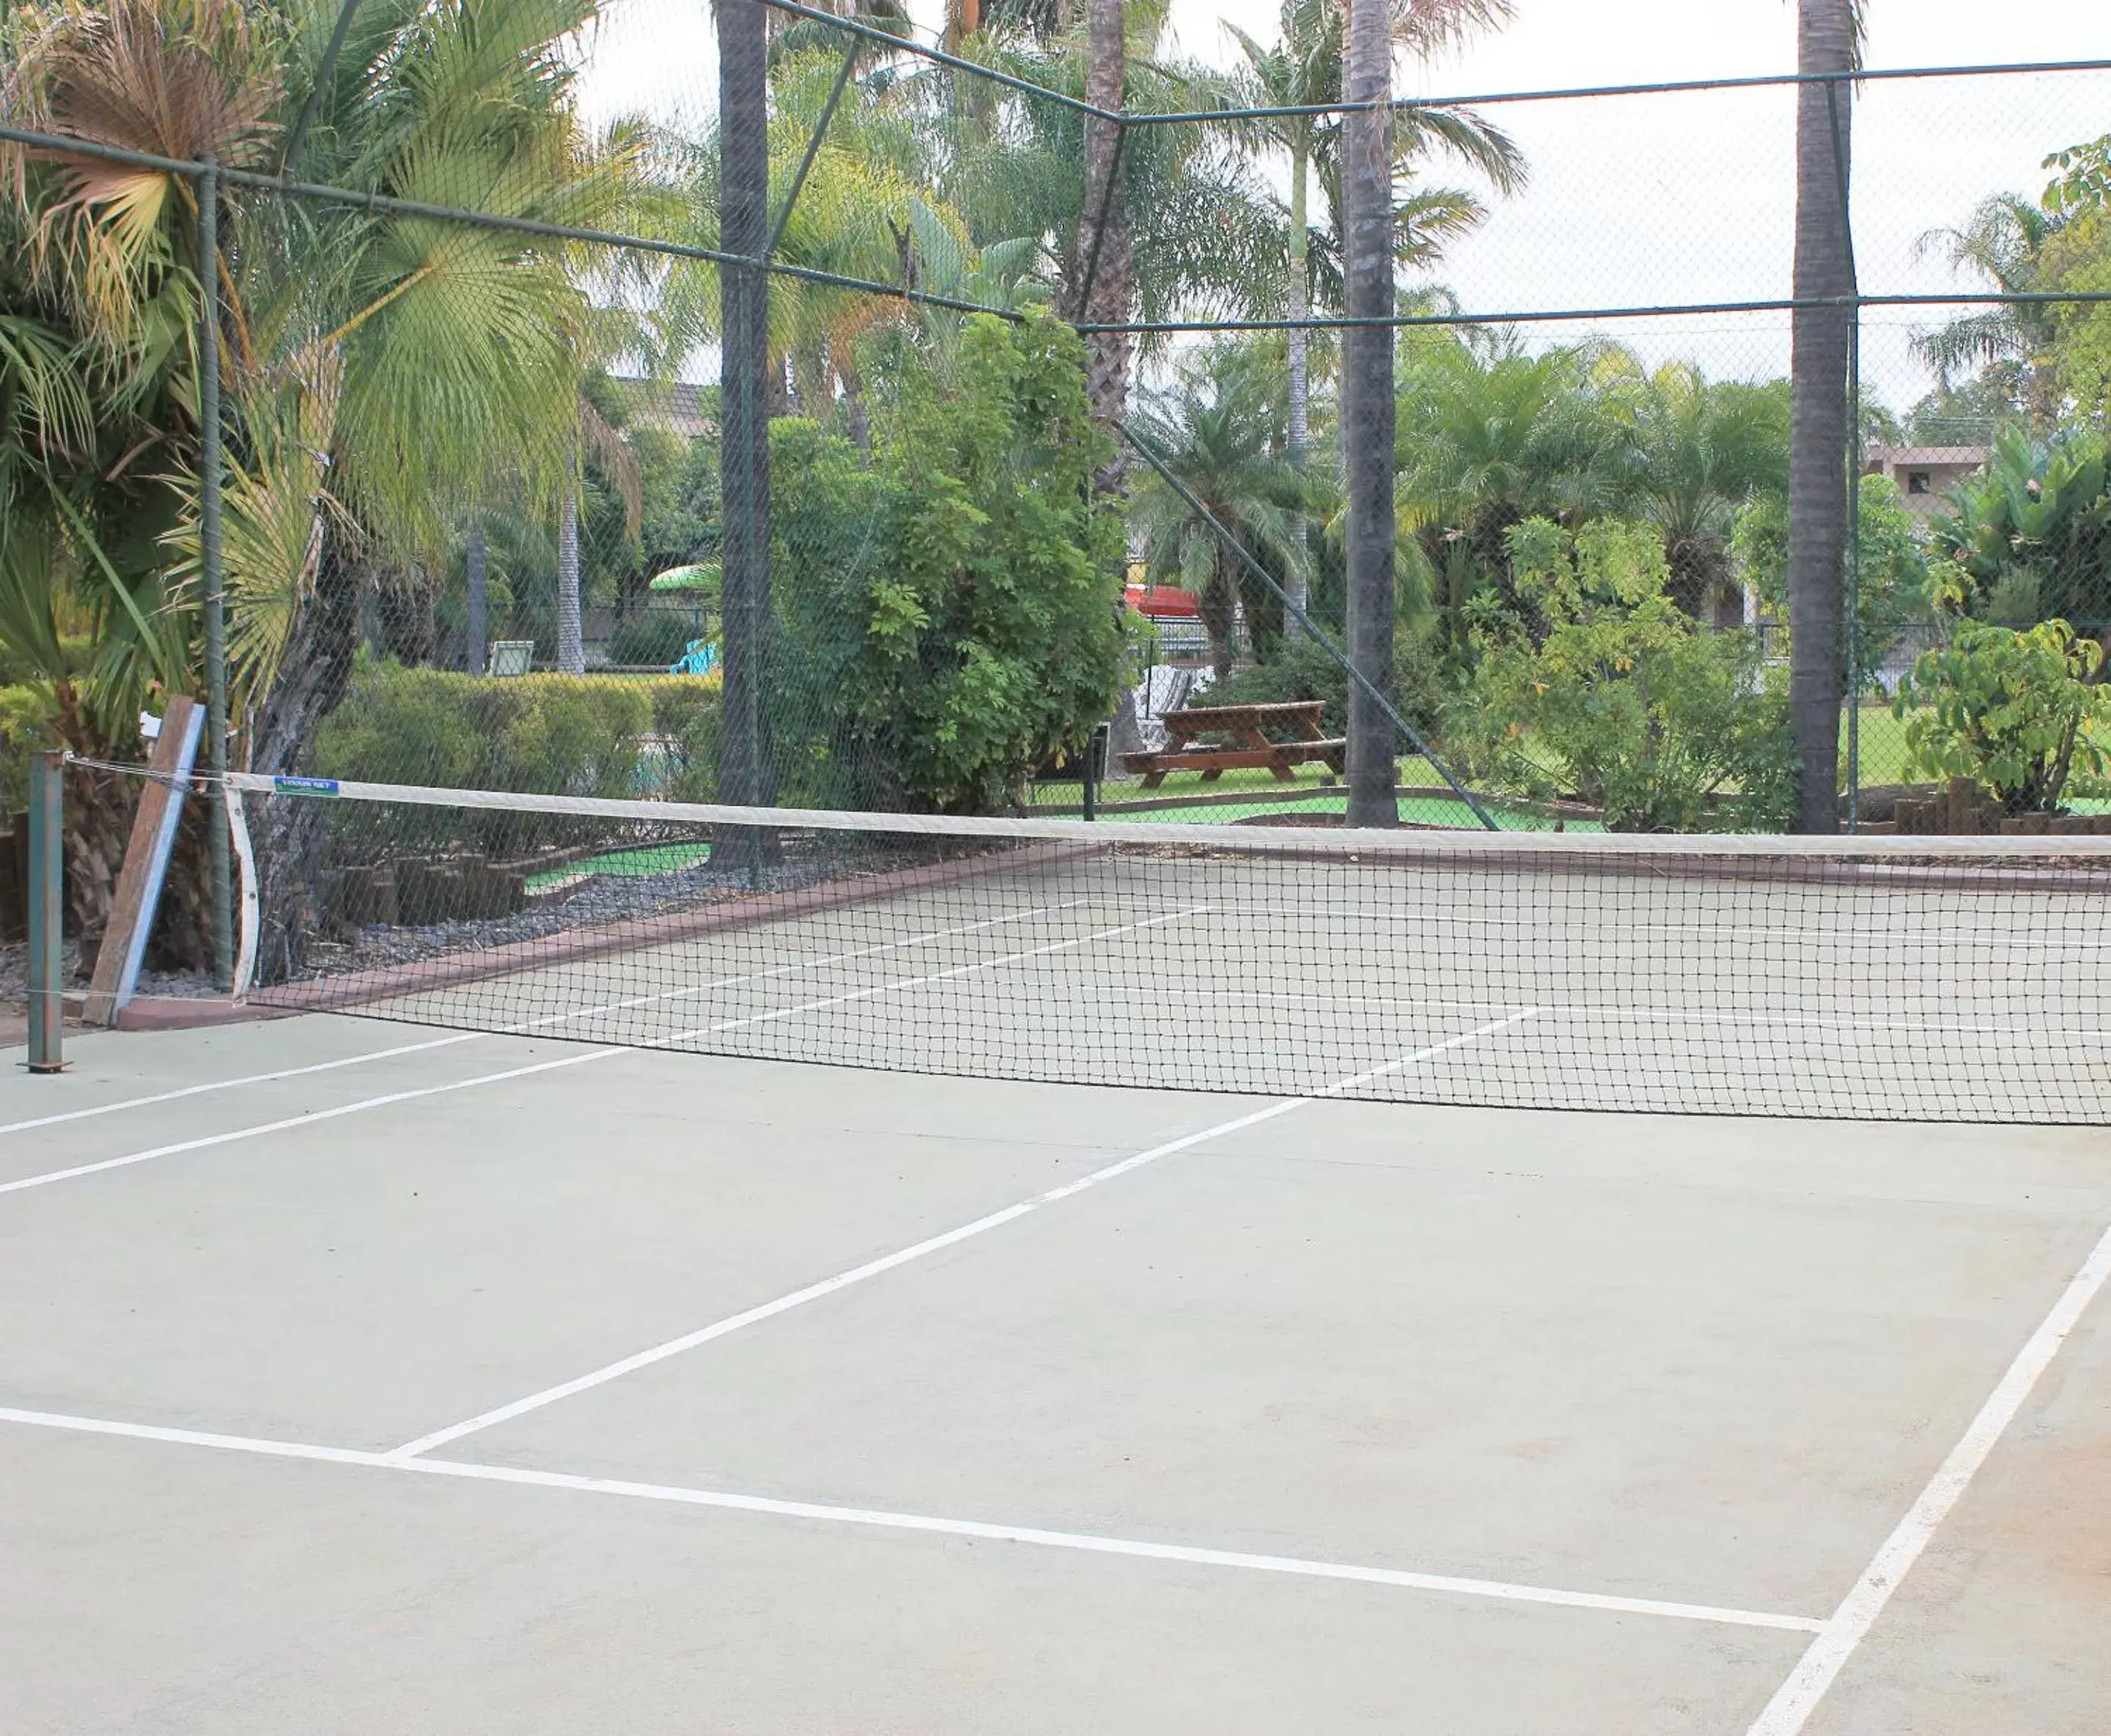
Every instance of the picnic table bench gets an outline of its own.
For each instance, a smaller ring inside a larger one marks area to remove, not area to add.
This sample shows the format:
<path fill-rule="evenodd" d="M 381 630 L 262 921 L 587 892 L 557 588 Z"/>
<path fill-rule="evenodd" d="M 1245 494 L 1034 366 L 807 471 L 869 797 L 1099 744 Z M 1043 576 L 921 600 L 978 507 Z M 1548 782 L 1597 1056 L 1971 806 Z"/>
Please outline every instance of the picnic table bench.
<path fill-rule="evenodd" d="M 1269 769 L 1279 782 L 1295 782 L 1294 766 L 1321 762 L 1339 774 L 1343 769 L 1346 741 L 1320 735 L 1325 702 L 1317 700 L 1237 705 L 1190 707 L 1165 714 L 1160 720 L 1169 733 L 1168 746 L 1159 750 L 1124 753 L 1124 769 L 1142 774 L 1142 788 L 1156 789 L 1172 770 L 1200 770 L 1204 782 L 1214 782 L 1228 768 L 1256 768 Z M 1197 737 L 1212 735 L 1223 737 L 1219 746 L 1193 747 Z M 1292 732 L 1295 739 L 1270 740 L 1269 729 Z"/>

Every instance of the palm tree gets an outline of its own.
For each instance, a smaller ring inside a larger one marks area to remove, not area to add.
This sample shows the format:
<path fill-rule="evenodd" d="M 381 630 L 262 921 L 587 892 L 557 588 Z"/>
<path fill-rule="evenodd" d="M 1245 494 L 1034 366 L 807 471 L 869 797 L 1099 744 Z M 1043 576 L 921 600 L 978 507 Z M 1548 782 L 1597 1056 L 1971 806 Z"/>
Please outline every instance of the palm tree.
<path fill-rule="evenodd" d="M 1709 382 L 1692 364 L 1673 363 L 1647 372 L 1629 352 L 1614 350 L 1601 359 L 1596 373 L 1610 415 L 1632 430 L 1627 495 L 1663 536 L 1673 597 L 1690 614 L 1723 626 L 1742 616 L 1727 609 L 1733 597 L 1730 546 L 1736 513 L 1758 496 L 1780 496 L 1786 486 L 1789 406 L 1779 386 Z"/>
<path fill-rule="evenodd" d="M 586 302 L 564 252 L 471 225 L 231 192 L 222 202 L 220 347 L 229 415 L 226 535 L 231 672 L 255 724 L 242 744 L 256 769 L 298 770 L 320 721 L 342 695 L 356 641 L 357 598 L 383 583 L 417 594 L 464 514 L 504 470 L 556 502 L 564 450 L 547 438 L 576 395 Z M 325 0 L 293 0 L 254 19 L 225 0 L 116 0 L 97 10 L 51 1 L 15 25 L 16 111 L 34 125 L 177 160 L 210 152 L 224 165 L 269 163 L 281 148 L 284 116 L 307 115 L 299 174 L 354 190 L 563 223 L 606 218 L 625 191 L 628 161 L 595 152 L 574 120 L 561 45 L 594 17 L 593 0 L 371 0 L 352 16 L 340 56 L 325 74 L 322 45 L 338 9 Z M 93 338 L 116 358 L 179 358 L 186 389 L 153 431 L 154 467 L 179 504 L 157 563 L 177 574 L 196 564 L 195 433 L 185 418 L 190 363 L 182 335 L 196 325 L 195 211 L 187 177 L 63 156 L 16 180 L 20 211 L 47 245 L 42 265 Z M 275 885 L 297 897 L 306 819 L 272 805 L 259 849 L 292 854 Z M 265 913 L 272 964 L 291 963 L 302 943 L 288 908 Z"/>
<path fill-rule="evenodd" d="M 1391 681 L 1396 524 L 1393 477 L 1396 419 L 1393 333 L 1386 324 L 1393 314 L 1394 222 L 1390 12 L 1385 0 L 1351 0 L 1346 35 L 1343 97 L 1356 107 L 1343 117 L 1342 158 L 1343 255 L 1346 310 L 1351 319 L 1370 323 L 1349 326 L 1342 340 L 1342 434 L 1348 457 L 1346 619 L 1348 653 L 1359 679 L 1351 685 L 1347 714 L 1348 823 L 1354 827 L 1396 826 L 1396 742 L 1381 704 Z"/>
<path fill-rule="evenodd" d="M 1305 504 L 1301 470 L 1285 454 L 1283 414 L 1271 360 L 1254 345 L 1219 342 L 1181 362 L 1169 388 L 1150 396 L 1137 420 L 1152 450 L 1218 523 L 1268 568 L 1292 596 L 1303 589 L 1308 557 L 1299 535 Z M 1234 624 L 1241 611 L 1255 641 L 1273 637 L 1281 617 L 1274 599 L 1225 545 L 1222 537 L 1153 470 L 1138 479 L 1132 512 L 1154 580 L 1178 583 L 1196 594 L 1218 678 L 1229 674 L 1234 658 Z"/>
<path fill-rule="evenodd" d="M 1840 717 L 1844 681 L 1841 592 L 1847 533 L 1850 437 L 1847 387 L 1855 310 L 1845 301 L 1854 292 L 1846 193 L 1850 158 L 1852 88 L 1842 76 L 1856 66 L 1859 24 L 1856 0 L 1799 0 L 1799 70 L 1824 79 L 1799 86 L 1796 153 L 1797 188 L 1793 293 L 1798 303 L 1832 301 L 1835 305 L 1797 306 L 1792 318 L 1789 582 L 1791 612 L 1791 727 L 1799 762 L 1795 827 L 1805 832 L 1831 833 L 1837 830 Z"/>
<path fill-rule="evenodd" d="M 1151 323 L 1191 315 L 1276 313 L 1273 288 L 1282 282 L 1285 236 L 1264 180 L 1242 142 L 1219 129 L 1195 125 L 1129 129 L 1123 144 L 1119 189 L 1128 224 L 1129 288 L 1124 317 Z M 1033 239 L 1060 311 L 1072 314 L 1089 272 L 1096 304 L 1107 291 L 1105 242 L 1096 270 L 1089 265 L 1094 206 L 1079 166 L 1086 161 L 1086 119 L 1071 108 L 1015 95 L 969 126 L 956 111 L 949 84 L 911 73 L 896 88 L 924 104 L 935 147 L 926 170 L 946 206 L 960 214 L 973 246 Z M 1204 109 L 1230 106 L 1231 86 L 1219 74 L 1156 56 L 1150 33 L 1163 26 L 1162 11 L 1133 15 L 1123 85 L 1131 110 Z M 1076 33 L 1048 40 L 991 21 L 973 51 L 992 67 L 1073 97 L 1085 94 L 1085 44 Z M 1135 356 L 1148 360 L 1164 349 L 1163 338 L 1134 343 Z"/>
<path fill-rule="evenodd" d="M 1277 44 L 1265 48 L 1237 26 L 1226 25 L 1246 61 L 1238 96 L 1246 107 L 1294 108 L 1341 102 L 1344 0 L 1283 0 Z M 1319 170 L 1335 238 L 1342 233 L 1339 116 L 1291 114 L 1261 124 L 1264 137 L 1289 157 L 1287 314 L 1294 322 L 1310 318 L 1314 300 L 1310 192 L 1314 167 Z M 1499 192 L 1514 191 L 1524 179 L 1523 158 L 1507 136 L 1470 112 L 1410 110 L 1394 119 L 1395 179 L 1410 183 L 1422 159 L 1437 149 L 1447 152 L 1485 172 Z M 1477 224 L 1485 214 L 1473 196 L 1454 189 L 1407 190 L 1395 211 L 1395 243 L 1403 265 L 1426 262 L 1439 255 L 1444 241 Z M 1455 44 L 1477 29 L 1496 27 L 1510 15 L 1509 0 L 1405 0 L 1394 9 L 1395 39 L 1421 57 Z M 1309 437 L 1310 333 L 1294 324 L 1288 333 L 1289 446 L 1294 463 L 1304 464 Z M 1338 251 L 1328 261 L 1338 306 Z"/>
<path fill-rule="evenodd" d="M 1471 342 L 1448 335 L 1429 337 L 1408 346 L 1409 370 L 1401 394 L 1399 499 L 1403 527 L 1414 536 L 1434 576 L 1447 638 L 1455 650 L 1466 643 L 1465 605 L 1484 587 L 1507 590 L 1509 572 L 1506 533 L 1528 518 L 1544 515 L 1572 525 L 1620 504 L 1633 471 L 1634 429 L 1614 415 L 1592 376 L 1594 354 L 1587 349 L 1555 349 L 1536 356 L 1506 345 L 1483 355 Z"/>
<path fill-rule="evenodd" d="M 1085 120 L 1084 184 L 1074 276 L 1065 283 L 1065 308 L 1071 320 L 1118 324 L 1129 320 L 1134 303 L 1133 229 L 1119 165 L 1125 145 L 1118 124 L 1091 116 Z M 1097 108 L 1118 112 L 1124 107 L 1128 53 L 1124 0 L 1084 0 L 1086 23 L 1085 96 Z M 1126 413 L 1134 340 L 1126 331 L 1096 331 L 1087 338 L 1087 392 L 1094 417 L 1104 427 L 1117 426 Z M 1102 493 L 1119 493 L 1126 469 L 1119 446 L 1096 483 Z"/>
<path fill-rule="evenodd" d="M 1914 351 L 1936 374 L 1939 391 L 1947 395 L 1956 377 L 1981 368 L 2000 369 L 2021 399 L 2034 431 L 2048 433 L 2059 419 L 2058 374 L 2050 357 L 2059 337 L 2059 310 L 2053 304 L 2019 302 L 1998 306 L 1960 317 L 1913 340 Z M 1954 270 L 1975 275 L 2003 294 L 2027 294 L 2048 289 L 2045 252 L 2065 225 L 2061 216 L 2015 194 L 2000 193 L 1982 201 L 1963 227 L 1930 229 L 1915 244 L 1917 258 L 1940 252 Z"/>

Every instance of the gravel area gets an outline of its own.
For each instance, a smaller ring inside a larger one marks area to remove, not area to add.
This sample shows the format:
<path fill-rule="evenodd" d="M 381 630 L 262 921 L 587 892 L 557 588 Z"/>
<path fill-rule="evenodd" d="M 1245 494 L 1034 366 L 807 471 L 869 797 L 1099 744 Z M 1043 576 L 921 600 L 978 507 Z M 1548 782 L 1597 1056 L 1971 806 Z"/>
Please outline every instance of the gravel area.
<path fill-rule="evenodd" d="M 0 1010 L 20 1015 L 26 1013 L 28 986 L 28 949 L 25 942 L 19 941 L 0 945 Z M 69 941 L 64 944 L 63 959 L 66 987 L 75 987 L 74 977 L 79 968 L 79 950 L 77 941 Z"/>
<path fill-rule="evenodd" d="M 208 975 L 197 972 L 162 972 L 143 970 L 134 988 L 135 997 L 172 998 L 211 998 L 217 993 Z M 27 1002 L 27 945 L 22 941 L 0 945 L 0 1010 L 25 1011 Z M 70 992 L 87 987 L 80 972 L 80 950 L 76 940 L 66 941 L 63 954 L 64 986 Z"/>
<path fill-rule="evenodd" d="M 313 941 L 302 980 L 311 980 L 539 939 L 557 933 L 691 910 L 753 895 L 801 890 L 867 869 L 839 854 L 782 860 L 753 880 L 745 868 L 703 863 L 661 876 L 592 875 L 556 896 L 539 901 L 506 918 L 459 920 L 427 924 L 374 925 L 361 928 L 355 941 Z"/>

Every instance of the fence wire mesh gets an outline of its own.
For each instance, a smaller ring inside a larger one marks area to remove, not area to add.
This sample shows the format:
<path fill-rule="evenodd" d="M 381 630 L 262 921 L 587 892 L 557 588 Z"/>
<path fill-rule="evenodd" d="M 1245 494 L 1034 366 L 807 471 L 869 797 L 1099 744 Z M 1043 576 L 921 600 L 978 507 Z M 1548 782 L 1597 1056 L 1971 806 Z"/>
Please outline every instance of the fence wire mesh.
<path fill-rule="evenodd" d="M 226 761 L 240 771 L 521 792 L 904 810 L 1324 823 L 1346 808 L 1345 478 L 1337 415 L 1343 297 L 1339 93 L 1297 84 L 1281 46 L 1237 45 L 1210 66 L 1137 48 L 1116 124 L 1087 102 L 1088 43 L 1063 13 L 1019 7 L 931 45 L 903 18 L 742 0 L 763 58 L 763 125 L 722 129 L 709 10 L 673 0 L 262 7 L 129 0 L 98 13 L 30 7 L 11 23 L 5 111 L 8 402 L 4 684 L 9 809 L 30 743 L 137 760 L 140 713 L 210 686 L 208 621 L 225 621 Z M 1527 829 L 1770 830 L 1784 825 L 1795 84 L 1454 100 L 1424 84 L 1396 112 L 1398 536 L 1390 746 L 1403 823 Z M 2111 497 L 2103 448 L 2111 378 L 2111 69 L 2095 64 L 1838 84 L 1850 121 L 1856 403 L 1840 777 L 1854 827 L 2016 828 L 2111 799 L 2097 641 L 2111 627 Z M 83 770 L 74 918 L 92 943 L 121 855 L 130 786 Z M 156 959 L 211 968 L 209 899 L 176 898 Z M 99 99 L 128 53 L 192 107 L 121 113 Z M 725 399 L 726 308 L 756 283 L 743 408 Z M 293 907 L 266 912 L 266 974 L 297 973 L 311 936 Z M 318 847 L 288 804 L 257 843 L 284 864 Z M 434 851 L 510 850 L 466 815 Z M 200 401 L 207 356 L 219 363 L 218 452 Z M 209 827 L 193 817 L 184 844 L 201 884 Z"/>

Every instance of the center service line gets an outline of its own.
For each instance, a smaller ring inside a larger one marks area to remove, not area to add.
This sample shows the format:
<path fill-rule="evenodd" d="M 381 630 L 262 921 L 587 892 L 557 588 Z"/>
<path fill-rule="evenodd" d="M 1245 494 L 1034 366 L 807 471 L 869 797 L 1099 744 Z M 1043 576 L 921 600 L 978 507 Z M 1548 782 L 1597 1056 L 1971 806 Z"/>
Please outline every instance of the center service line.
<path fill-rule="evenodd" d="M 1170 1155 L 1273 1120 L 1523 1022 L 1535 1009 L 1525 1009 L 1366 1071 L 1339 1079 L 1314 1094 L 1283 1100 L 1146 1149 L 1065 1185 L 1041 1192 L 1024 1200 L 561 1383 L 406 1443 L 385 1456 L 393 1463 L 414 1459 L 442 1446 L 578 1394 L 952 1247 Z"/>

